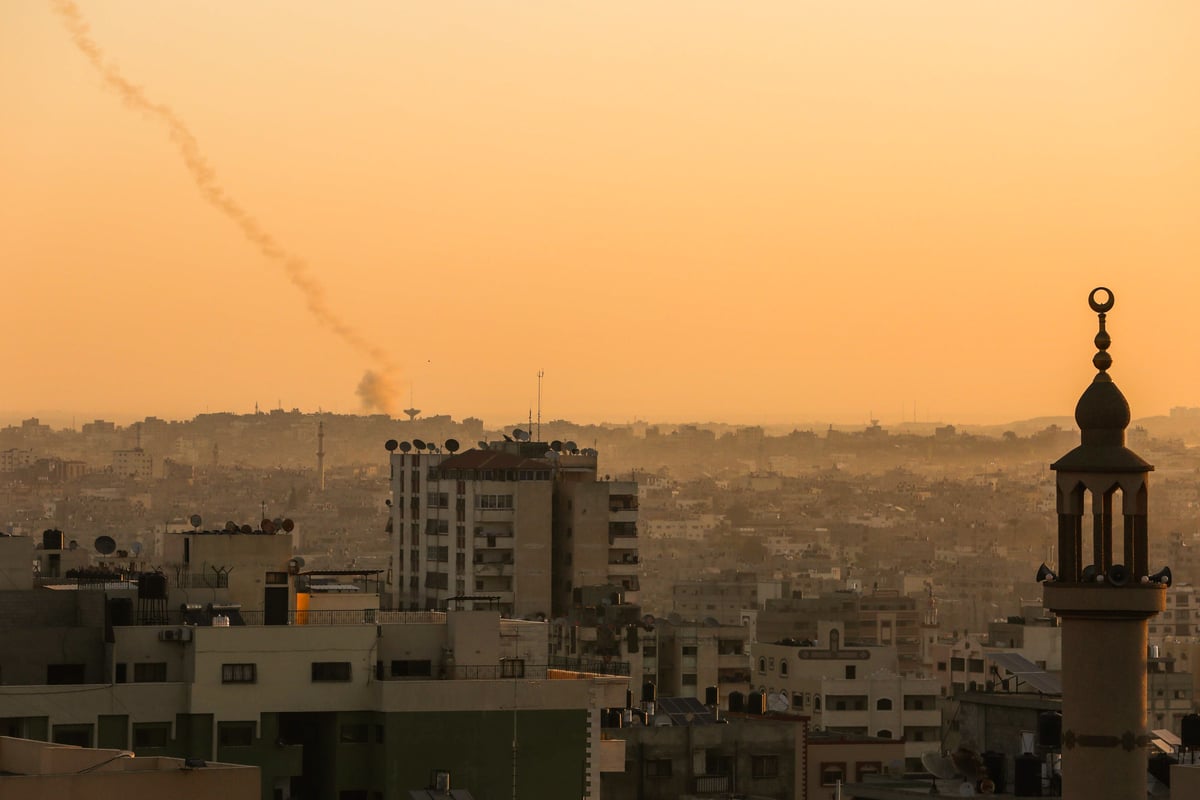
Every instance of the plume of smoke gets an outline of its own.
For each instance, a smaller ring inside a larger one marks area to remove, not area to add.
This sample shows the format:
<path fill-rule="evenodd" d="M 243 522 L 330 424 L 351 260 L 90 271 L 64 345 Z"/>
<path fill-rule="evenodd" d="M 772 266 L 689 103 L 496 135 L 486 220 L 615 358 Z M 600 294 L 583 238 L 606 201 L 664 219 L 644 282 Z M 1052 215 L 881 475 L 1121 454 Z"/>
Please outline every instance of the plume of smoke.
<path fill-rule="evenodd" d="M 357 394 L 361 400 L 363 408 L 367 410 L 385 410 L 392 403 L 396 393 L 394 385 L 387 375 L 370 370 L 366 370 L 356 390 Z"/>
<path fill-rule="evenodd" d="M 367 409 L 391 414 L 395 406 L 393 382 L 390 378 L 397 370 L 387 353 L 364 337 L 359 331 L 330 308 L 322 286 L 313 276 L 305 261 L 282 247 L 219 183 L 214 169 L 204 156 L 195 137 L 179 116 L 169 106 L 151 100 L 140 87 L 132 83 L 114 66 L 91 36 L 89 28 L 78 7 L 72 0 L 51 0 L 51 6 L 61 19 L 76 46 L 99 74 L 105 85 L 119 95 L 127 106 L 156 118 L 163 124 L 203 198 L 236 225 L 243 235 L 261 254 L 281 267 L 289 281 L 301 292 L 308 310 L 317 321 L 373 364 L 359 383 L 358 393 Z"/>

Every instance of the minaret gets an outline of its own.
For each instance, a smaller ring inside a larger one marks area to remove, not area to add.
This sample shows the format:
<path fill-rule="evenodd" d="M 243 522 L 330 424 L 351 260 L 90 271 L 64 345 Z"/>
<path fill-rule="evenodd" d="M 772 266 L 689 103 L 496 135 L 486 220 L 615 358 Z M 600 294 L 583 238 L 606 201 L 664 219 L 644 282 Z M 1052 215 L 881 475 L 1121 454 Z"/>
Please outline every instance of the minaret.
<path fill-rule="evenodd" d="M 1069 800 L 1145 800 L 1147 773 L 1146 695 L 1147 620 L 1165 608 L 1165 590 L 1170 584 L 1169 569 L 1151 577 L 1148 573 L 1147 483 L 1151 465 L 1125 447 L 1125 430 L 1131 419 L 1128 403 L 1107 372 L 1112 363 L 1105 320 L 1115 301 L 1112 292 L 1102 287 L 1091 292 L 1088 303 L 1100 318 L 1093 363 L 1098 372 L 1076 405 L 1075 418 L 1081 432 L 1081 444 L 1053 464 L 1057 487 L 1059 566 L 1057 576 L 1043 567 L 1038 578 L 1044 581 L 1044 603 L 1062 619 L 1062 775 L 1063 797 Z M 1114 499 L 1120 495 L 1121 551 L 1113 550 Z M 1090 546 L 1085 547 L 1084 519 L 1090 508 L 1091 524 Z"/>
<path fill-rule="evenodd" d="M 318 426 L 318 438 L 317 465 L 318 490 L 322 493 L 325 489 L 324 457 L 325 453 L 323 443 L 324 436 L 323 429 L 323 421 L 319 421 Z"/>

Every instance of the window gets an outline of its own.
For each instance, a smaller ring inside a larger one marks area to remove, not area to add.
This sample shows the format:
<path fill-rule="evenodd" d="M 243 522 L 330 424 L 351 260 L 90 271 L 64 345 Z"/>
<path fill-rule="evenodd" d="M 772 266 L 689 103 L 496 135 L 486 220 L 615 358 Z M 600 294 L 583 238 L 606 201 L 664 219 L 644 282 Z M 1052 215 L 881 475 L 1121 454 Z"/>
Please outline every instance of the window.
<path fill-rule="evenodd" d="M 52 741 L 57 744 L 72 745 L 87 748 L 92 746 L 92 724 L 76 724 L 72 725 L 53 725 Z"/>
<path fill-rule="evenodd" d="M 887 698 L 882 698 L 877 701 L 876 706 L 876 710 L 883 711 L 892 710 L 893 706 L 891 700 Z"/>
<path fill-rule="evenodd" d="M 802 709 L 804 708 L 804 698 L 803 694 L 799 693 L 793 693 L 792 698 L 792 705 L 797 708 Z"/>
<path fill-rule="evenodd" d="M 856 665 L 846 665 L 844 673 L 845 679 L 856 679 Z"/>
<path fill-rule="evenodd" d="M 501 669 L 501 677 L 508 678 L 523 678 L 525 674 L 525 664 L 524 659 L 516 658 L 503 658 L 500 663 Z"/>
<path fill-rule="evenodd" d="M 138 750 L 153 748 L 163 748 L 168 745 L 170 728 L 169 723 L 134 723 L 132 727 L 132 735 L 133 749 Z"/>
<path fill-rule="evenodd" d="M 252 663 L 246 664 L 222 664 L 222 683 L 256 683 L 256 664 Z"/>
<path fill-rule="evenodd" d="M 668 759 L 653 759 L 646 762 L 646 776 L 649 778 L 669 778 L 672 774 L 672 762 Z"/>
<path fill-rule="evenodd" d="M 693 673 L 685 673 L 681 675 L 681 686 L 697 686 L 697 674 Z"/>
<path fill-rule="evenodd" d="M 134 664 L 134 682 L 165 682 L 167 678 L 167 667 L 166 662 L 143 662 Z"/>
<path fill-rule="evenodd" d="M 939 661 L 937 664 L 937 670 L 940 672 L 945 672 L 947 669 L 947 663 L 944 661 Z"/>
<path fill-rule="evenodd" d="M 218 726 L 218 746 L 223 747 L 248 747 L 253 745 L 255 726 L 255 722 L 220 722 Z"/>
<path fill-rule="evenodd" d="M 81 684 L 85 682 L 85 669 L 84 664 L 47 664 L 47 685 Z"/>
<path fill-rule="evenodd" d="M 868 775 L 878 774 L 882 772 L 882 766 L 881 762 L 875 761 L 868 761 L 866 762 L 858 762 L 855 769 L 857 782 L 863 782 Z"/>
<path fill-rule="evenodd" d="M 476 508 L 483 509 L 504 509 L 509 510 L 513 508 L 513 495 L 498 495 L 482 494 L 476 496 Z"/>
<path fill-rule="evenodd" d="M 696 656 L 698 652 L 697 646 L 683 646 L 681 649 L 681 654 L 686 657 L 687 656 Z"/>
<path fill-rule="evenodd" d="M 821 786 L 834 786 L 840 782 L 845 784 L 846 778 L 846 766 L 844 762 L 822 762 L 820 768 Z"/>
<path fill-rule="evenodd" d="M 648 643 L 648 644 L 643 645 L 643 657 L 656 657 L 657 653 L 657 645 Z"/>
<path fill-rule="evenodd" d="M 751 756 L 751 770 L 752 778 L 756 779 L 775 778 L 778 776 L 778 756 Z"/>
<path fill-rule="evenodd" d="M 265 576 L 265 583 L 268 585 L 286 585 L 288 582 L 288 576 L 286 572 L 267 572 Z"/>
<path fill-rule="evenodd" d="M 893 738 L 893 735 L 891 731 L 887 729 L 882 729 L 877 731 L 876 735 L 878 738 L 889 739 Z"/>
<path fill-rule="evenodd" d="M 351 662 L 311 662 L 311 680 L 315 682 L 347 682 L 351 680 Z"/>
<path fill-rule="evenodd" d="M 965 671 L 965 660 L 961 657 L 952 657 L 950 660 L 950 668 L 952 672 L 961 672 Z"/>
<path fill-rule="evenodd" d="M 127 663 L 117 663 L 115 666 L 115 683 L 122 684 L 127 682 Z"/>
<path fill-rule="evenodd" d="M 347 744 L 363 744 L 368 742 L 370 737 L 370 726 L 364 723 L 360 724 L 344 724 L 340 727 L 339 736 L 340 743 Z"/>
<path fill-rule="evenodd" d="M 758 664 L 758 670 L 761 674 L 766 672 L 766 659 L 760 657 Z"/>
<path fill-rule="evenodd" d="M 780 673 L 781 677 L 788 677 L 788 664 L 786 660 L 782 659 L 780 661 Z"/>

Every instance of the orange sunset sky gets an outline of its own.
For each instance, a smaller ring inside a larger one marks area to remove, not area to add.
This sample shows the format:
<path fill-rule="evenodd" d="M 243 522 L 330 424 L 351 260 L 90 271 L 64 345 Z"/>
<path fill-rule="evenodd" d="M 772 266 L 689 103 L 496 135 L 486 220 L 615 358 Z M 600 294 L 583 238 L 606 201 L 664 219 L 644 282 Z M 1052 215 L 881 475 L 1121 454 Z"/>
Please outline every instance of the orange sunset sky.
<path fill-rule="evenodd" d="M 1095 320 L 1085 297 L 1099 283 L 1114 289 L 1112 372 L 1139 417 L 1200 403 L 1200 268 L 1200 3 L 799 0 L 608 2 L 408 2 L 353 0 L 76 0 L 107 63 L 185 123 L 222 190 L 286 251 L 302 259 L 326 309 L 360 336 L 358 347 L 312 315 L 293 280 L 200 192 L 162 118 L 124 103 L 79 49 L 51 2 L 11 0 L 0 5 L 0 273 L 3 296 L 0 423 L 35 414 L 62 424 L 100 414 L 119 420 L 274 406 L 357 412 L 360 377 L 386 361 L 396 388 L 395 408 L 416 407 L 499 424 L 526 417 L 544 368 L 544 419 L 771 422 L 881 418 L 991 423 L 1070 411 L 1089 378 Z"/>

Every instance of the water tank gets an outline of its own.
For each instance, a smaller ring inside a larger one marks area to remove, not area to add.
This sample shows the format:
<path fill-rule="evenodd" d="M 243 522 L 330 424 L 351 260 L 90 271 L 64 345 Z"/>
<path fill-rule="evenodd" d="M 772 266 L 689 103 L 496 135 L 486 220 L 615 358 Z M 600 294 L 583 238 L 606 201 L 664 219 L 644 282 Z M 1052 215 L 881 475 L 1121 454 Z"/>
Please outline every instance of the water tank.
<path fill-rule="evenodd" d="M 1183 717 L 1181 721 L 1181 742 L 1184 749 L 1191 749 L 1200 747 L 1200 714 L 1192 713 Z"/>
<path fill-rule="evenodd" d="M 138 581 L 138 596 L 139 600 L 148 599 L 167 599 L 167 586 L 166 577 L 160 573 L 140 573 Z"/>
<path fill-rule="evenodd" d="M 1041 748 L 1049 750 L 1061 750 L 1062 715 L 1058 711 L 1045 711 L 1038 714 L 1037 733 L 1038 744 Z"/>
<path fill-rule="evenodd" d="M 1014 797 L 1040 797 L 1042 793 L 1042 763 L 1038 757 L 1028 752 L 1014 758 Z"/>
<path fill-rule="evenodd" d="M 64 533 L 60 530 L 43 530 L 43 550 L 61 550 L 65 548 L 65 538 Z"/>
<path fill-rule="evenodd" d="M 1002 794 L 1006 792 L 1007 785 L 1006 776 L 1006 758 L 1004 754 L 996 751 L 985 751 L 981 756 L 989 777 L 993 782 L 996 794 Z"/>
<path fill-rule="evenodd" d="M 1160 646 L 1156 644 L 1148 646 L 1148 657 L 1151 659 L 1158 659 L 1160 656 Z"/>
<path fill-rule="evenodd" d="M 648 681 L 643 684 L 642 691 L 642 702 L 656 702 L 657 698 L 656 686 L 654 682 Z"/>
<path fill-rule="evenodd" d="M 230 618 L 222 614 L 213 615 L 212 622 L 212 627 L 230 627 Z"/>
<path fill-rule="evenodd" d="M 735 713 L 744 713 L 745 709 L 745 698 L 742 692 L 737 691 L 729 692 L 728 699 L 728 711 Z"/>
<path fill-rule="evenodd" d="M 750 693 L 747 699 L 747 713 L 758 715 L 764 715 L 766 712 L 766 694 L 760 690 Z"/>
<path fill-rule="evenodd" d="M 632 689 L 626 689 L 626 697 L 625 708 L 632 708 L 634 704 L 634 695 Z"/>
<path fill-rule="evenodd" d="M 719 704 L 719 690 L 717 686 L 709 686 L 705 688 L 705 705 L 709 707 L 717 707 Z"/>

